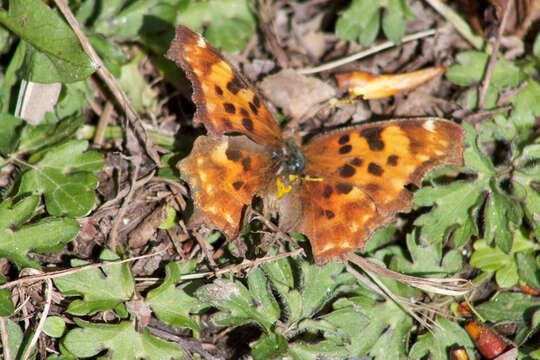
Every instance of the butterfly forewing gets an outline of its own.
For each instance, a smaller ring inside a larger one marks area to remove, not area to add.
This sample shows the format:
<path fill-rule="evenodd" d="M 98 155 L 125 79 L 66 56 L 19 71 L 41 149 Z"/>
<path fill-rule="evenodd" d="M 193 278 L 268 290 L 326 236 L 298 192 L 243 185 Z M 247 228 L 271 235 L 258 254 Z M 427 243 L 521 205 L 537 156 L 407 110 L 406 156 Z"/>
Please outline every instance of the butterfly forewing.
<path fill-rule="evenodd" d="M 283 143 L 279 126 L 277 122 L 258 93 L 224 57 L 200 35 L 183 26 L 177 26 L 175 38 L 172 42 L 166 57 L 175 62 L 183 69 L 193 85 L 193 99 L 197 107 L 195 118 L 195 123 L 203 123 L 210 134 L 218 135 L 226 133 L 241 133 L 246 135 L 256 142 L 274 149 L 282 148 Z"/>

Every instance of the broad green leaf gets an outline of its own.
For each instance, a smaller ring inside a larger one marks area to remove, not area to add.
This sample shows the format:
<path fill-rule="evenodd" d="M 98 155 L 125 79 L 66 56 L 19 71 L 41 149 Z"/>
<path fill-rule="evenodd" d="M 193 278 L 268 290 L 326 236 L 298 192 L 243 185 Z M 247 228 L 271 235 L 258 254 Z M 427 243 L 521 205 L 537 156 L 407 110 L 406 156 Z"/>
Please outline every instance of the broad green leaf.
<path fill-rule="evenodd" d="M 62 336 L 66 329 L 66 325 L 64 321 L 61 317 L 55 316 L 48 316 L 43 329 L 44 333 L 51 337 L 53 337 L 58 338 Z"/>
<path fill-rule="evenodd" d="M 19 351 L 24 338 L 23 332 L 17 323 L 8 318 L 6 320 L 6 327 L 8 339 L 8 342 L 12 356 L 16 355 Z"/>
<path fill-rule="evenodd" d="M 527 316 L 531 316 L 534 310 L 538 310 L 540 307 L 540 299 L 522 293 L 506 292 L 499 293 L 488 301 L 475 307 L 476 311 L 484 318 L 489 321 L 495 322 L 504 321 L 525 321 L 529 320 Z"/>
<path fill-rule="evenodd" d="M 455 323 L 444 318 L 440 318 L 436 326 L 433 327 L 431 331 L 419 336 L 416 342 L 412 347 L 409 353 L 409 358 L 420 359 L 430 354 L 430 359 L 437 360 L 444 360 L 448 359 L 448 354 L 450 350 L 457 346 L 461 346 L 465 348 L 471 359 L 475 359 L 474 354 L 475 345 L 465 330 Z"/>
<path fill-rule="evenodd" d="M 43 83 L 50 83 L 59 82 L 68 83 L 85 79 L 98 68 L 84 52 L 76 35 L 62 18 L 42 1 L 38 0 L 11 0 L 7 11 L 0 11 L 0 22 L 23 39 L 26 51 L 22 72 L 25 79 L 31 81 Z"/>
<path fill-rule="evenodd" d="M 73 135 L 84 122 L 84 116 L 72 116 L 54 124 L 41 124 L 35 127 L 27 124 L 22 130 L 21 133 L 19 146 L 17 150 L 18 153 L 33 153 L 40 149 L 47 147 L 65 140 Z"/>
<path fill-rule="evenodd" d="M 414 202 L 416 206 L 436 206 L 428 213 L 423 215 L 416 219 L 415 225 L 423 227 L 421 233 L 422 237 L 433 243 L 437 243 L 443 241 L 448 232 L 455 228 L 463 226 L 472 231 L 467 234 L 466 238 L 477 233 L 475 222 L 472 214 L 475 207 L 479 206 L 483 198 L 483 184 L 479 181 L 472 183 L 461 183 L 455 182 L 449 185 L 435 187 L 427 186 L 420 189 L 415 195 Z M 457 202 L 456 199 L 462 199 Z"/>
<path fill-rule="evenodd" d="M 491 176 L 495 175 L 495 169 L 491 161 L 480 149 L 478 143 L 478 135 L 473 126 L 467 123 L 462 124 L 462 126 L 466 131 L 465 136 L 466 143 L 469 145 L 464 152 L 464 156 L 465 162 L 467 167 L 473 170 L 477 171 L 483 175 Z M 478 179 L 482 181 L 482 178 Z"/>
<path fill-rule="evenodd" d="M 540 97 L 540 83 L 533 78 L 528 78 L 526 87 L 517 94 L 511 98 L 511 104 L 513 105 L 513 109 L 509 118 L 519 129 L 530 128 L 535 125 L 535 121 L 537 117 L 540 117 L 540 103 L 538 100 Z"/>
<path fill-rule="evenodd" d="M 107 348 L 109 358 L 114 360 L 133 359 L 146 359 L 151 360 L 180 358 L 184 355 L 177 346 L 166 342 L 150 334 L 146 329 L 142 334 L 136 331 L 134 323 L 129 321 L 124 321 L 117 324 L 97 324 L 75 319 L 76 323 L 79 327 L 68 332 L 62 342 L 63 346 L 74 355 L 78 357 L 85 358 L 94 356 Z"/>
<path fill-rule="evenodd" d="M 530 253 L 518 253 L 516 256 L 517 264 L 520 278 L 533 288 L 540 290 L 540 270 L 537 265 L 534 256 Z"/>
<path fill-rule="evenodd" d="M 94 313 L 100 311 L 110 310 L 124 301 L 131 299 L 134 293 L 134 283 L 127 263 L 117 264 L 105 265 L 100 268 L 92 268 L 74 272 L 74 273 L 54 279 L 55 286 L 63 293 L 67 296 L 81 296 L 84 298 L 72 301 L 68 307 L 68 312 L 77 315 L 85 315 Z M 108 250 L 104 250 L 100 256 L 100 260 L 105 261 L 111 261 L 120 259 L 115 254 Z M 71 266 L 74 268 L 88 264 L 88 262 L 75 259 L 71 261 Z"/>
<path fill-rule="evenodd" d="M 208 306 L 202 303 L 196 298 L 191 296 L 194 289 L 192 285 L 197 285 L 194 283 L 188 283 L 184 285 L 190 287 L 188 289 L 175 285 L 179 282 L 182 275 L 194 272 L 196 263 L 192 261 L 183 264 L 179 266 L 174 263 L 167 264 L 165 278 L 162 285 L 155 289 L 150 291 L 146 298 L 146 302 L 151 306 L 154 313 L 159 319 L 171 325 L 181 327 L 188 327 L 198 332 L 200 329 L 197 314 Z M 189 294 L 185 291 L 189 289 Z"/>
<path fill-rule="evenodd" d="M 93 151 L 85 151 L 89 144 L 85 141 L 74 140 L 58 145 L 48 150 L 42 158 L 29 170 L 22 176 L 19 194 L 43 194 L 48 213 L 57 216 L 65 215 L 77 217 L 86 215 L 94 206 L 95 196 L 93 190 L 98 186 L 98 179 L 92 174 L 103 166 L 104 162 L 100 154 Z"/>
<path fill-rule="evenodd" d="M 40 268 L 39 264 L 35 261 L 27 257 L 27 253 L 31 250 L 40 252 L 57 251 L 57 245 L 66 243 L 73 239 L 78 233 L 80 229 L 79 223 L 73 219 L 53 218 L 49 217 L 27 225 L 23 225 L 32 215 L 37 206 L 39 201 L 38 197 L 33 196 L 26 198 L 14 204 L 11 200 L 6 200 L 0 204 L 0 257 L 6 257 L 17 265 L 18 268 L 27 267 Z"/>

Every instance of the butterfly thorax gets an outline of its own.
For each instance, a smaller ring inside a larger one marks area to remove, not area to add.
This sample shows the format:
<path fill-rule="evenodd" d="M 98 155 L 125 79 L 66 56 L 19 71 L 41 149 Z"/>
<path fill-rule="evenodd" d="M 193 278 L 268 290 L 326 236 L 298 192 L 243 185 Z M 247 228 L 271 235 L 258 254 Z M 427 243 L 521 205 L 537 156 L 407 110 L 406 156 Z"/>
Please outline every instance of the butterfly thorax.
<path fill-rule="evenodd" d="M 272 158 L 279 161 L 280 165 L 278 175 L 293 175 L 302 176 L 305 166 L 305 158 L 298 147 L 294 139 L 288 139 L 280 150 L 272 152 Z"/>

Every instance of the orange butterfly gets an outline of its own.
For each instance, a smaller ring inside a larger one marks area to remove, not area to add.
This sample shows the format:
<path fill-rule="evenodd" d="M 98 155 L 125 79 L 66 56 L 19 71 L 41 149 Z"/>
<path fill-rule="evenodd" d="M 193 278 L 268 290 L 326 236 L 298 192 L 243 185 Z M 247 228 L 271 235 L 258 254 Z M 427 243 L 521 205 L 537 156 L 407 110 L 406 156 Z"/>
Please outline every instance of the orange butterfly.
<path fill-rule="evenodd" d="M 304 233 L 310 240 L 315 261 L 319 263 L 341 258 L 349 252 L 362 248 L 375 230 L 389 224 L 398 212 L 410 211 L 414 195 L 404 187 L 408 184 L 419 184 L 429 170 L 442 165 L 463 165 L 463 129 L 453 122 L 436 118 L 416 118 L 363 124 L 329 132 L 313 138 L 303 145 L 294 139 L 284 139 L 277 122 L 258 93 L 224 57 L 202 37 L 186 27 L 179 26 L 166 56 L 177 63 L 186 73 L 193 85 L 193 99 L 197 107 L 194 122 L 205 126 L 209 134 L 196 139 L 191 155 L 177 164 L 182 176 L 190 186 L 195 201 L 195 212 L 192 218 L 192 223 L 205 223 L 220 229 L 229 239 L 238 236 L 244 211 L 256 194 L 264 200 L 266 213 L 274 211 L 279 214 L 280 226 L 286 230 Z"/>

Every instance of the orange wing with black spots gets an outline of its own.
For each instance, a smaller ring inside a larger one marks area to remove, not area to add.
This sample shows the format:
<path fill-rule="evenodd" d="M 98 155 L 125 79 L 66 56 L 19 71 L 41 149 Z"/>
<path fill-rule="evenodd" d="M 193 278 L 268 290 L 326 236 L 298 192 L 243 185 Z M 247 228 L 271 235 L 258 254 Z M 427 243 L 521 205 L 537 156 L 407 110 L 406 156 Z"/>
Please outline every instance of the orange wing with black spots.
<path fill-rule="evenodd" d="M 244 137 L 210 136 L 201 136 L 195 142 L 191 155 L 180 162 L 178 166 L 182 176 L 188 183 L 193 194 L 196 207 L 196 222 L 209 224 L 222 230 L 229 239 L 236 236 L 240 228 L 244 207 L 249 206 L 254 195 L 263 195 L 275 173 L 277 165 L 263 148 Z"/>
<path fill-rule="evenodd" d="M 166 56 L 182 68 L 193 85 L 193 100 L 197 107 L 194 121 L 196 125 L 202 122 L 210 134 L 217 135 L 228 133 L 241 133 L 246 135 L 256 142 L 276 149 L 281 147 L 283 143 L 279 126 L 273 115 L 269 111 L 261 97 L 238 72 L 220 53 L 201 36 L 184 26 L 177 26 L 176 35 Z"/>
<path fill-rule="evenodd" d="M 413 195 L 405 186 L 409 184 L 419 185 L 426 173 L 437 166 L 446 165 L 463 166 L 463 128 L 445 119 L 424 118 L 379 122 L 338 130 L 315 138 L 301 150 L 306 159 L 306 173 L 309 177 L 322 179 L 318 182 L 304 181 L 300 190 L 304 199 L 304 220 L 301 226 L 303 231 L 312 241 L 313 250 L 315 258 L 327 260 L 338 257 L 352 249 L 362 248 L 374 230 L 384 226 L 393 220 L 395 213 L 409 211 L 412 205 Z"/>

